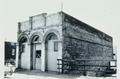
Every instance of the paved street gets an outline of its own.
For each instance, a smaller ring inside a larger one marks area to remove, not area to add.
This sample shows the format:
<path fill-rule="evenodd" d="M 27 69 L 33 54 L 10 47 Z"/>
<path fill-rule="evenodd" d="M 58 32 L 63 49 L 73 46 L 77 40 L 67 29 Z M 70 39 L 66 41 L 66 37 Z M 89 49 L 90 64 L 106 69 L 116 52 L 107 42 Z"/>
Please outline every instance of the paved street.
<path fill-rule="evenodd" d="M 116 79 L 116 77 L 95 77 L 81 76 L 77 76 L 65 75 L 51 72 L 42 72 L 38 70 L 34 70 L 32 71 L 23 71 L 15 72 L 12 76 L 8 76 L 4 79 Z"/>

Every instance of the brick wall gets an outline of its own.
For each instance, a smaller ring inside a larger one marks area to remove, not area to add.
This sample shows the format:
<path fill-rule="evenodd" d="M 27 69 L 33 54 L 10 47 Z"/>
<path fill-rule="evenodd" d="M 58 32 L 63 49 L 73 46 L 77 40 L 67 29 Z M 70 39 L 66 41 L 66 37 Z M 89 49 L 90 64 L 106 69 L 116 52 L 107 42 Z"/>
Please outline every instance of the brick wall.
<path fill-rule="evenodd" d="M 66 14 L 64 14 L 63 17 L 63 59 L 75 60 L 78 59 L 88 59 L 101 60 L 105 60 L 112 59 L 112 37 L 111 37 L 100 31 L 80 21 L 79 21 L 76 19 Z M 107 64 L 109 63 L 104 61 L 102 62 L 96 62 L 94 62 L 92 61 L 87 63 L 90 64 L 88 63 L 92 64 Z M 101 69 L 99 68 L 93 67 L 89 67 L 89 69 Z M 100 68 L 103 70 L 106 68 Z"/>

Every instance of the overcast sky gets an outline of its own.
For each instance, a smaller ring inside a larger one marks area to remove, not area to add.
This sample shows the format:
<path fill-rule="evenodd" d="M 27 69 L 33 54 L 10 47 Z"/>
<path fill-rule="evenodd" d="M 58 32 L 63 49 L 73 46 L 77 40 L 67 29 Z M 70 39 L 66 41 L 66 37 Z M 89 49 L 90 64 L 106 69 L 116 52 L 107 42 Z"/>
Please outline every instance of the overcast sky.
<path fill-rule="evenodd" d="M 119 40 L 118 36 L 120 36 L 119 27 L 120 29 L 120 0 L 0 0 L 0 35 L 1 35 L 0 37 L 4 37 L 5 40 L 12 41 L 17 41 L 17 24 L 18 22 L 28 20 L 30 16 L 36 15 L 37 14 L 46 13 L 50 14 L 51 13 L 55 13 L 59 11 L 61 11 L 61 4 L 63 4 L 63 11 L 86 23 L 108 34 L 113 37 L 115 45 L 119 43 L 118 40 Z"/>

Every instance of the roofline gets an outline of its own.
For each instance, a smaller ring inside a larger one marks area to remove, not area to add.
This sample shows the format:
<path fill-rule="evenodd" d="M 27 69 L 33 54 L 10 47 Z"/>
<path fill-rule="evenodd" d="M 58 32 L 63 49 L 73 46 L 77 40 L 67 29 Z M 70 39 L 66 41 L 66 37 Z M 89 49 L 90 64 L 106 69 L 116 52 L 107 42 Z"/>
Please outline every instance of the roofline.
<path fill-rule="evenodd" d="M 76 20 L 80 22 L 93 29 L 103 34 L 107 35 L 107 36 L 112 38 L 113 37 L 109 35 L 100 30 L 99 30 L 92 26 L 76 18 L 62 11 L 59 11 L 66 15 L 71 17 Z"/>

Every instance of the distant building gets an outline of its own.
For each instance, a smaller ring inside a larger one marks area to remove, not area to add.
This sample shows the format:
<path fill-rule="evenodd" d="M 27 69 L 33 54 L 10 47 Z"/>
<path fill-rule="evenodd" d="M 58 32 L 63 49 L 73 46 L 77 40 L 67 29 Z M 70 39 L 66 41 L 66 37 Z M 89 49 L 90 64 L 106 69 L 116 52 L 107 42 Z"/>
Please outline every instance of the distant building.
<path fill-rule="evenodd" d="M 5 58 L 5 63 L 10 63 L 11 62 L 12 64 L 12 61 L 15 61 L 16 55 L 16 43 L 15 42 L 11 42 L 5 41 L 5 56 L 4 54 Z"/>
<path fill-rule="evenodd" d="M 59 12 L 57 13 L 48 15 L 45 13 L 40 14 L 35 16 L 30 17 L 29 20 L 23 22 L 19 22 L 18 25 L 18 42 L 17 49 L 18 49 L 16 57 L 17 57 L 16 62 L 17 62 L 17 66 L 18 68 L 29 69 L 33 70 L 34 69 L 38 69 L 42 71 L 58 71 L 57 66 L 58 68 L 57 59 L 70 60 L 88 59 L 101 60 L 109 60 L 113 59 L 113 41 L 112 37 L 98 30 L 83 22 L 82 22 L 75 18 L 63 12 Z M 62 72 L 68 72 L 63 69 L 68 67 L 62 65 Z M 99 64 L 106 64 L 109 63 L 104 61 L 104 63 L 103 62 Z M 61 64 L 63 63 L 62 61 Z"/>

